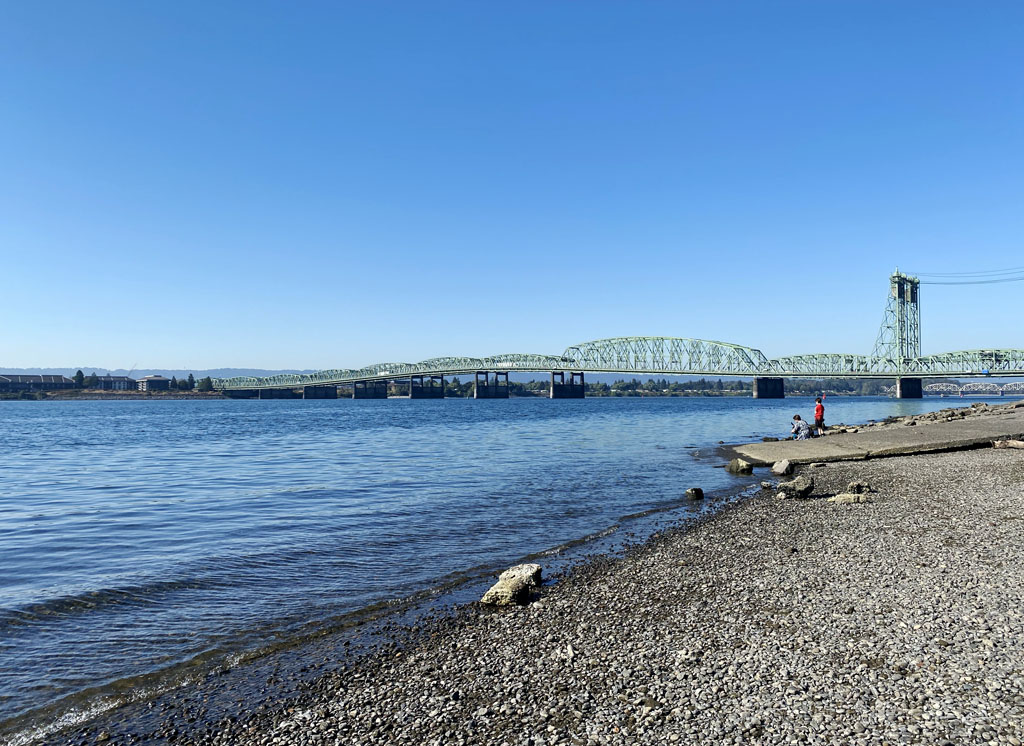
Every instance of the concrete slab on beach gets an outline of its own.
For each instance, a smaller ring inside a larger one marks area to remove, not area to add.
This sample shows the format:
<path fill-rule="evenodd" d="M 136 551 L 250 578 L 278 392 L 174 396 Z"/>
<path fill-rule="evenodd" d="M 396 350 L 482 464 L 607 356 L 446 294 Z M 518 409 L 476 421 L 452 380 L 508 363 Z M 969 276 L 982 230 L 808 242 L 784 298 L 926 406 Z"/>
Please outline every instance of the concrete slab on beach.
<path fill-rule="evenodd" d="M 952 421 L 931 421 L 931 414 L 903 417 L 892 424 L 861 428 L 857 433 L 842 433 L 808 440 L 753 443 L 727 447 L 726 451 L 757 466 L 770 465 L 785 458 L 795 464 L 876 458 L 880 457 L 960 450 L 990 446 L 994 440 L 1024 439 L 1024 407 L 1011 404 L 974 410 L 966 417 L 955 416 Z M 912 427 L 906 424 L 910 419 L 917 423 Z"/>

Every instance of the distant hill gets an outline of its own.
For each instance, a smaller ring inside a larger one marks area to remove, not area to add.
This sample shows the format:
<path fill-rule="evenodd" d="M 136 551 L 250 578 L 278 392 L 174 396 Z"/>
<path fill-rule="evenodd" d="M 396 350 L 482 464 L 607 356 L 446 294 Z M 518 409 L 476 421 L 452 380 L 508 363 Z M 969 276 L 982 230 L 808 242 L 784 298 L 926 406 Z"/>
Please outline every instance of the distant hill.
<path fill-rule="evenodd" d="M 136 379 L 149 375 L 162 375 L 168 377 L 187 378 L 190 372 L 197 380 L 207 376 L 214 378 L 224 378 L 238 376 L 269 376 L 287 373 L 310 373 L 315 371 L 309 370 L 298 370 L 292 369 L 280 370 L 228 368 L 199 370 L 159 369 L 138 368 L 130 372 L 131 377 Z M 77 370 L 81 370 L 87 375 L 94 372 L 100 375 L 129 375 L 129 371 L 125 369 L 110 369 L 101 367 L 85 366 L 77 366 L 65 368 L 0 368 L 0 373 L 22 374 L 63 375 L 69 377 L 73 376 Z"/>

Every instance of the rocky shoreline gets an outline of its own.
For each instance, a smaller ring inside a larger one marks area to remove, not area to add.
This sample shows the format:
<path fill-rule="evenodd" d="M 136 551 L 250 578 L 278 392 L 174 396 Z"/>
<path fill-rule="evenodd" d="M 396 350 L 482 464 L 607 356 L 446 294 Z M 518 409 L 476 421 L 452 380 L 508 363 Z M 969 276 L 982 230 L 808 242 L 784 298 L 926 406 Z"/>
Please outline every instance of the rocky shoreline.
<path fill-rule="evenodd" d="M 411 628 L 393 628 L 390 640 L 305 683 L 294 694 L 267 705 L 241 701 L 238 715 L 204 723 L 187 711 L 161 713 L 145 729 L 132 722 L 90 726 L 60 739 L 66 743 L 325 744 L 583 744 L 710 743 L 1020 744 L 1024 739 L 1024 527 L 1024 451 L 985 449 L 798 467 L 798 475 L 813 476 L 815 487 L 806 499 L 778 499 L 776 485 L 707 519 L 659 534 L 621 559 L 597 559 L 578 568 L 526 606 L 495 609 L 471 603 L 452 616 L 427 617 Z M 873 489 L 856 503 L 829 502 L 856 480 Z M 319 665 L 317 660 L 294 660 L 295 668 Z"/>

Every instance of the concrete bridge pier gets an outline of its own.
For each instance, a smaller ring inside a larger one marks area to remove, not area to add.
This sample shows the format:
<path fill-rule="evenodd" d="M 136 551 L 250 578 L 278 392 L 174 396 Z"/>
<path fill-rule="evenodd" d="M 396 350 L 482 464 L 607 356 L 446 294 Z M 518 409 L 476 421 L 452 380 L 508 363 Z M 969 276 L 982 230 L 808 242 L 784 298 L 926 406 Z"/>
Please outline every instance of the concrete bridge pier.
<path fill-rule="evenodd" d="M 485 371 L 477 371 L 475 375 L 474 399 L 505 399 L 509 398 L 508 372 L 493 372 L 493 379 L 490 378 L 491 374 Z"/>
<path fill-rule="evenodd" d="M 409 395 L 411 399 L 433 399 L 444 398 L 445 384 L 443 376 L 433 375 L 419 375 L 410 377 L 410 384 Z"/>
<path fill-rule="evenodd" d="M 922 379 L 918 378 L 898 378 L 896 385 L 896 398 L 901 399 L 919 399 L 923 397 L 923 392 Z"/>
<path fill-rule="evenodd" d="M 377 380 L 379 381 L 354 381 L 352 389 L 352 399 L 387 399 L 387 381 Z"/>
<path fill-rule="evenodd" d="M 227 389 L 220 391 L 224 396 L 231 399 L 258 399 L 260 390 L 256 389 Z"/>
<path fill-rule="evenodd" d="M 295 389 L 287 388 L 265 388 L 259 390 L 257 399 L 266 400 L 289 399 L 294 399 L 301 398 Z"/>
<path fill-rule="evenodd" d="M 565 382 L 565 371 L 551 372 L 551 386 L 549 396 L 552 399 L 580 399 L 585 398 L 585 385 L 583 372 L 569 372 L 570 378 L 569 384 Z"/>
<path fill-rule="evenodd" d="M 302 390 L 302 399 L 338 399 L 338 390 L 337 386 L 329 385 L 320 385 L 318 386 L 304 386 Z"/>
<path fill-rule="evenodd" d="M 753 382 L 753 398 L 758 399 L 780 399 L 785 398 L 784 379 L 780 377 L 754 377 Z"/>

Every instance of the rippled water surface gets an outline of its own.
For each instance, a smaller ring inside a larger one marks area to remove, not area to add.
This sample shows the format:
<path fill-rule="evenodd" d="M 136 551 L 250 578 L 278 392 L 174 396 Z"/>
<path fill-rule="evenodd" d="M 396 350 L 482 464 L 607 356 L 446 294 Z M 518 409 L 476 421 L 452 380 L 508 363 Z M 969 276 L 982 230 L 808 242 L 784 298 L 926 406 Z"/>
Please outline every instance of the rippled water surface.
<path fill-rule="evenodd" d="M 465 574 L 499 568 L 530 554 L 601 531 L 645 510 L 679 507 L 686 486 L 728 491 L 749 483 L 693 457 L 693 449 L 769 435 L 785 435 L 793 412 L 811 413 L 812 400 L 756 401 L 745 398 L 633 398 L 570 400 L 204 401 L 0 402 L 0 736 L 129 687 L 147 675 L 167 677 L 336 622 L 342 616 L 381 601 L 402 598 Z M 967 403 L 963 400 L 831 399 L 827 400 L 829 422 L 855 422 Z"/>

